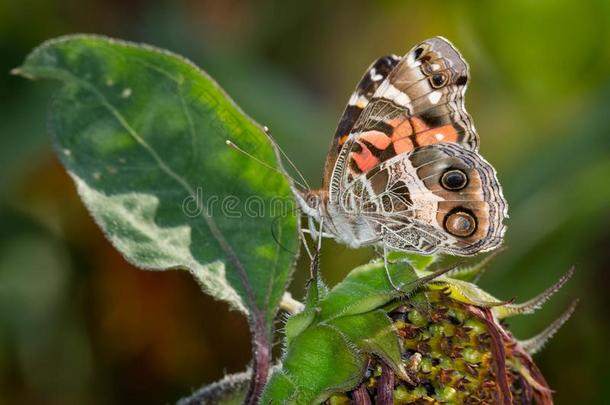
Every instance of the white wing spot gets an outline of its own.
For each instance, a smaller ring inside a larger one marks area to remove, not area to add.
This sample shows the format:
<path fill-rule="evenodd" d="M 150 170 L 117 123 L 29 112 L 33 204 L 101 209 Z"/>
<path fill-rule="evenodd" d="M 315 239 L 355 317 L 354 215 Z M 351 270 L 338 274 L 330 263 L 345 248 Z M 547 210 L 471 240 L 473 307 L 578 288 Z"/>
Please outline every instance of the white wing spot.
<path fill-rule="evenodd" d="M 438 134 L 435 134 L 435 138 L 439 141 L 443 140 L 444 138 L 444 134 L 440 133 L 436 133 Z"/>
<path fill-rule="evenodd" d="M 437 104 L 439 101 L 442 95 L 443 94 L 439 91 L 434 91 L 428 95 L 428 100 L 429 100 L 431 104 Z"/>
<path fill-rule="evenodd" d="M 393 101 L 399 105 L 408 108 L 410 105 L 410 99 L 407 94 L 403 92 L 394 86 L 390 84 L 386 86 L 385 91 L 382 95 L 383 97 Z"/>
<path fill-rule="evenodd" d="M 387 88 L 384 94 L 385 97 L 392 100 L 396 97 L 401 93 L 401 91 L 391 84 L 388 84 Z"/>
<path fill-rule="evenodd" d="M 406 62 L 409 67 L 413 68 L 419 65 L 419 61 L 416 61 L 415 58 L 415 54 L 412 52 L 408 54 Z"/>
<path fill-rule="evenodd" d="M 123 98 L 128 98 L 132 94 L 132 90 L 130 88 L 126 88 L 122 91 L 121 96 Z"/>
<path fill-rule="evenodd" d="M 394 98 L 394 101 L 398 104 L 405 107 L 409 105 L 410 101 L 410 100 L 406 93 L 402 92 Z"/>
<path fill-rule="evenodd" d="M 383 94 L 384 94 L 386 90 L 387 90 L 389 85 L 389 81 L 385 80 L 387 81 L 383 81 L 374 94 L 374 97 L 379 97 Z"/>
<path fill-rule="evenodd" d="M 373 68 L 369 73 L 372 81 L 378 81 L 383 79 L 383 77 L 382 75 L 377 73 L 375 68 Z"/>

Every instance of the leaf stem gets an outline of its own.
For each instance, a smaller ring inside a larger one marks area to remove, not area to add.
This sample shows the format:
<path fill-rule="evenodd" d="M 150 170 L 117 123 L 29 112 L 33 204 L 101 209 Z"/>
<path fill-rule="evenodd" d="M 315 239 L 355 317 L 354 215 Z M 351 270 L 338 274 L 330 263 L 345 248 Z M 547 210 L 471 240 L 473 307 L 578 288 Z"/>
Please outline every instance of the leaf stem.
<path fill-rule="evenodd" d="M 252 319 L 251 323 L 253 356 L 252 371 L 252 376 L 246 397 L 244 403 L 246 405 L 256 405 L 263 391 L 265 385 L 268 379 L 271 365 L 270 334 L 265 322 L 264 315 L 261 311 L 253 312 L 252 317 L 257 319 Z"/>
<path fill-rule="evenodd" d="M 233 399 L 238 400 L 244 397 L 252 374 L 249 370 L 244 372 L 225 376 L 222 380 L 216 382 L 205 386 L 199 389 L 189 396 L 181 399 L 177 401 L 176 405 L 195 405 L 215 403 L 223 403 Z"/>

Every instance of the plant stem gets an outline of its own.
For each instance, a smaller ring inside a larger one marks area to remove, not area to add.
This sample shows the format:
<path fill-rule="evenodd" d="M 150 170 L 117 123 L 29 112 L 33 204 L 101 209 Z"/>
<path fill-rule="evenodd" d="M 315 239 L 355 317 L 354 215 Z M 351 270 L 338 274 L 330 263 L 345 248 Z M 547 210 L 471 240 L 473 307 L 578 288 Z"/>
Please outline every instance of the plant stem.
<path fill-rule="evenodd" d="M 257 318 L 251 321 L 251 328 L 253 336 L 252 342 L 253 352 L 252 376 L 244 404 L 249 405 L 256 405 L 261 395 L 268 378 L 271 365 L 270 334 L 266 326 L 263 313 L 258 311 L 252 315 Z"/>
<path fill-rule="evenodd" d="M 352 398 L 354 402 L 354 405 L 371 405 L 370 398 L 366 388 L 366 384 L 362 384 L 352 393 L 353 397 Z"/>
<path fill-rule="evenodd" d="M 233 403 L 241 403 L 245 395 L 251 376 L 251 372 L 248 371 L 240 373 L 225 376 L 222 380 L 205 386 L 199 389 L 189 396 L 179 400 L 175 405 L 199 405 L 204 404 Z"/>
<path fill-rule="evenodd" d="M 392 369 L 384 363 L 382 366 L 382 373 L 380 378 L 379 383 L 377 398 L 377 403 L 380 405 L 393 405 L 394 376 L 394 374 Z"/>

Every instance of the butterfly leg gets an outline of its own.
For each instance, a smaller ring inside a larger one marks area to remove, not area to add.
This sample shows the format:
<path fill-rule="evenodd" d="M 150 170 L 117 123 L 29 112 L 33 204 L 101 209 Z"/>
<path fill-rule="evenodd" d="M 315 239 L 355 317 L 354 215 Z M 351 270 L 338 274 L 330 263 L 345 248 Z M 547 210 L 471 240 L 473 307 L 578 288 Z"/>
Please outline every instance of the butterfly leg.
<path fill-rule="evenodd" d="M 305 236 L 306 229 L 304 229 L 299 226 L 299 237 L 304 247 L 306 252 L 310 259 L 311 260 L 313 260 L 313 255 L 309 247 L 307 240 Z M 310 217 L 309 219 L 308 217 L 308 221 L 311 221 Z"/>
<path fill-rule="evenodd" d="M 309 288 L 311 283 L 319 283 L 319 256 L 321 248 L 321 244 L 323 235 L 322 228 L 323 230 L 323 217 L 320 221 L 319 230 L 315 229 L 312 218 L 308 218 L 310 230 L 308 231 L 314 240 L 315 244 L 315 250 L 311 253 L 307 244 L 304 239 L 305 245 L 310 258 L 310 278 L 306 284 L 306 288 Z M 317 242 L 315 239 L 317 236 Z M 300 233 L 304 233 L 303 231 Z"/>
<path fill-rule="evenodd" d="M 324 217 L 322 216 L 320 216 L 320 221 L 319 228 L 317 236 L 318 237 L 317 244 L 317 253 L 319 253 L 321 249 L 321 245 L 323 236 L 323 227 Z"/>
<path fill-rule="evenodd" d="M 327 238 L 329 239 L 334 238 L 334 235 L 331 234 L 327 232 L 322 232 L 321 234 L 323 238 Z M 302 227 L 301 232 L 308 234 L 311 234 L 311 230 L 304 228 L 303 229 Z"/>

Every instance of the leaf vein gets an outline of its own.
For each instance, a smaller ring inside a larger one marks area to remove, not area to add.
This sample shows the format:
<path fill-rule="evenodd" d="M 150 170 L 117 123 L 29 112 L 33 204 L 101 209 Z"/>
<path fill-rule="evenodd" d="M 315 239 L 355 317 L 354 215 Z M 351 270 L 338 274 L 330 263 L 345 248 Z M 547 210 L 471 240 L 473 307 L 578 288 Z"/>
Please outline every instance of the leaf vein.
<path fill-rule="evenodd" d="M 158 153 L 147 143 L 127 121 L 123 116 L 107 99 L 99 90 L 95 85 L 74 75 L 70 71 L 64 70 L 67 75 L 73 80 L 94 93 L 100 100 L 102 104 L 123 127 L 134 140 L 149 153 L 163 171 L 187 191 L 191 196 L 195 196 L 195 192 L 191 185 L 181 176 L 168 166 Z M 241 262 L 232 248 L 226 240 L 211 215 L 204 209 L 201 214 L 213 236 L 238 272 L 240 278 L 245 291 L 252 311 L 260 314 L 260 309 L 257 305 L 254 293 L 249 282 L 248 276 Z"/>

